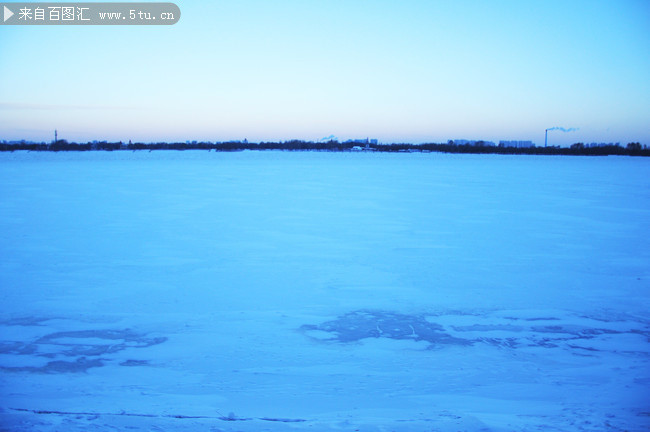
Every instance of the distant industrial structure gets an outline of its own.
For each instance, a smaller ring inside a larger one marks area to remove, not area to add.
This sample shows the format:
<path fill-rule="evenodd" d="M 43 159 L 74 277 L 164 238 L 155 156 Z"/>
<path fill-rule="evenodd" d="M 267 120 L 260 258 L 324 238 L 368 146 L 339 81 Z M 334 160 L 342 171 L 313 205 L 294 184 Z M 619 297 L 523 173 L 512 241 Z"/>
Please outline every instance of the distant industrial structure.
<path fill-rule="evenodd" d="M 548 139 L 548 131 L 553 131 L 558 130 L 564 132 L 573 132 L 578 130 L 578 128 L 571 127 L 571 128 L 558 127 L 556 126 L 557 127 L 553 127 L 545 129 L 545 143 L 544 147 L 547 147 Z"/>

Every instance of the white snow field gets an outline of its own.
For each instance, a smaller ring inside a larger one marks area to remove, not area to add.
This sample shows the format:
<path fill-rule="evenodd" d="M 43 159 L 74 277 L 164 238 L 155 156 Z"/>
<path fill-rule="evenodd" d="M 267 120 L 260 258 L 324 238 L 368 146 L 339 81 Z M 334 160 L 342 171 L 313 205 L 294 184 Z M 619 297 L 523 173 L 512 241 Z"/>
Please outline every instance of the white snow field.
<path fill-rule="evenodd" d="M 125 151 L 76 153 L 13 152 L 0 155 L 0 431 L 641 431 L 650 429 L 650 160 L 644 158 L 286 152 Z"/>

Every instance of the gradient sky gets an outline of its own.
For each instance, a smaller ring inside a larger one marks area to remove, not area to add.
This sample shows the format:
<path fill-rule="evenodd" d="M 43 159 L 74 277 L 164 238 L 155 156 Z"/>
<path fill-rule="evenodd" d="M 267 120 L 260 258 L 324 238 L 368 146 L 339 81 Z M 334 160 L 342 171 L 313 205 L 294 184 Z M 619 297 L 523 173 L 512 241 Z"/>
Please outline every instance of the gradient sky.
<path fill-rule="evenodd" d="M 246 139 L 250 141 L 298 139 L 317 140 L 332 134 L 342 139 L 371 137 L 384 142 L 445 142 L 449 139 L 530 140 L 542 146 L 546 127 L 580 128 L 575 132 L 549 131 L 549 144 L 567 145 L 576 142 L 639 142 L 650 145 L 650 1 L 556 1 L 276 0 L 217 0 L 213 1 L 177 1 L 183 16 L 174 26 L 0 26 L 0 139 L 51 140 L 56 128 L 60 137 L 72 141 L 104 140 L 165 141 Z"/>

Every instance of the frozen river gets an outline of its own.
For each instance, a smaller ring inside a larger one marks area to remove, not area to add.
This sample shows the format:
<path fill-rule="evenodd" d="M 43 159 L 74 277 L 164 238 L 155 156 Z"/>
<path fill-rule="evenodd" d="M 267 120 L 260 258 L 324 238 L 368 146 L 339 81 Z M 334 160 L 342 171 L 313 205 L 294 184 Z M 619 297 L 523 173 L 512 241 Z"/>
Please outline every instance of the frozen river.
<path fill-rule="evenodd" d="M 549 431 L 640 431 L 650 429 L 650 160 L 646 158 L 413 154 L 165 151 L 125 152 L 54 153 L 16 152 L 0 155 L 0 430 L 15 431 L 301 431 Z"/>

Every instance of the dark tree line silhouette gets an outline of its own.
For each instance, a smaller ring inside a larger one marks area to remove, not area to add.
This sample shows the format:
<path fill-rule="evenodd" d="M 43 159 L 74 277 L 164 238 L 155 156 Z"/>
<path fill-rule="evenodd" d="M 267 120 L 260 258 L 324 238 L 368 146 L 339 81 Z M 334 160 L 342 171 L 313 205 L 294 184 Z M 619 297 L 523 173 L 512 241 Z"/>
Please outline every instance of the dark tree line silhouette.
<path fill-rule="evenodd" d="M 60 140 L 50 143 L 34 143 L 22 141 L 17 143 L 0 143 L 0 151 L 14 151 L 18 150 L 37 151 L 104 151 L 145 150 L 189 150 L 228 151 L 258 150 L 309 151 L 324 151 L 337 152 L 359 150 L 359 142 L 341 142 L 333 140 L 325 142 L 317 142 L 298 140 L 293 140 L 281 142 L 267 142 L 253 143 L 237 141 L 231 141 L 214 143 L 210 142 L 170 143 L 165 142 L 149 143 L 98 142 L 78 143 Z M 577 142 L 569 147 L 534 147 L 522 148 L 502 146 L 474 145 L 467 144 L 457 145 L 452 142 L 447 143 L 435 143 L 413 144 L 409 143 L 375 144 L 365 147 L 361 147 L 362 151 L 391 152 L 432 152 L 478 154 L 517 154 L 540 155 L 583 155 L 596 156 L 613 155 L 650 156 L 650 148 L 637 142 L 628 143 L 625 147 L 618 145 L 610 145 L 594 147 L 589 147 Z"/>

